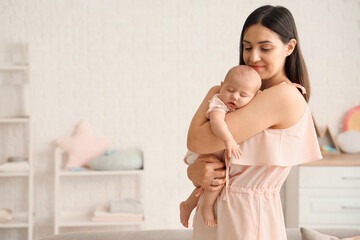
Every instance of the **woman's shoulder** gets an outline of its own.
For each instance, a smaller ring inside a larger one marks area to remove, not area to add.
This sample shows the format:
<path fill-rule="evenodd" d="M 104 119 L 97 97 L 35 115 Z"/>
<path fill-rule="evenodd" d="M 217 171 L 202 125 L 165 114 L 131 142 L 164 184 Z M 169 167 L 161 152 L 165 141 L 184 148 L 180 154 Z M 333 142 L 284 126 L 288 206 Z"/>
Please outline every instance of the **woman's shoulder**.
<path fill-rule="evenodd" d="M 270 98 L 275 102 L 284 106 L 297 107 L 295 106 L 303 107 L 307 105 L 305 99 L 299 91 L 294 85 L 290 84 L 279 84 L 264 90 L 264 91 L 261 92 L 261 96 L 262 94 L 264 98 Z"/>
<path fill-rule="evenodd" d="M 208 91 L 206 96 L 204 100 L 207 102 L 208 102 L 214 99 L 215 96 L 216 98 L 216 95 L 220 92 L 220 88 L 222 88 L 218 85 L 211 87 L 209 91 Z"/>
<path fill-rule="evenodd" d="M 268 97 L 272 99 L 277 106 L 278 111 L 281 115 L 281 122 L 277 125 L 276 125 L 271 128 L 286 128 L 298 122 L 302 118 L 307 107 L 307 103 L 304 97 L 294 85 L 288 84 L 279 84 L 266 90 L 264 93 L 267 92 Z"/>
<path fill-rule="evenodd" d="M 220 85 L 216 85 L 212 87 L 211 87 L 207 94 L 207 95 L 211 96 L 210 95 L 212 96 L 218 93 L 219 93 L 221 86 Z"/>

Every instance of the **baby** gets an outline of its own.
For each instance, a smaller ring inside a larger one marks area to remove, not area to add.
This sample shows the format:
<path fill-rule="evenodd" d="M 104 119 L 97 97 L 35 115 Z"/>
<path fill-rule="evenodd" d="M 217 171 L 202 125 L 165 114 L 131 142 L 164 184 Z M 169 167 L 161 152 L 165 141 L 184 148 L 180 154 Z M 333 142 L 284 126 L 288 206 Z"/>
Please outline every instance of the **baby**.
<path fill-rule="evenodd" d="M 248 104 L 255 96 L 258 93 L 261 86 L 261 78 L 255 70 L 245 65 L 242 65 L 231 68 L 228 72 L 224 81 L 221 83 L 220 94 L 215 94 L 209 102 L 209 108 L 206 114 L 207 117 L 210 121 L 211 128 L 214 134 L 223 141 L 226 147 L 225 151 L 221 151 L 214 154 L 223 160 L 225 156 L 228 160 L 232 155 L 238 160 L 242 154 L 239 146 L 233 137 L 228 128 L 225 121 L 225 117 L 226 113 L 231 112 Z M 214 204 L 222 189 L 222 188 L 216 191 L 210 191 L 204 190 L 204 203 L 201 210 L 203 219 L 206 225 L 213 227 L 217 226 L 214 213 Z M 200 189 L 196 188 L 191 194 L 186 201 L 181 202 L 180 207 L 180 220 L 184 227 L 188 227 L 188 220 L 193 209 L 197 206 Z M 198 156 L 198 154 L 188 151 L 184 159 L 187 164 L 192 164 Z"/>

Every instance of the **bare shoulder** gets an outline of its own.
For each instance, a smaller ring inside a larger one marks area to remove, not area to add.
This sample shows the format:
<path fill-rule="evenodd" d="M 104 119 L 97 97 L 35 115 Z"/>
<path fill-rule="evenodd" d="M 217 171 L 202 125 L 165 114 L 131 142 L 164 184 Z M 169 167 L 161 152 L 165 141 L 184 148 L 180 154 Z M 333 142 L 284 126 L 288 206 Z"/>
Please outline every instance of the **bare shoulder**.
<path fill-rule="evenodd" d="M 211 95 L 212 96 L 216 94 L 217 93 L 219 93 L 221 87 L 219 86 L 221 85 L 216 85 L 212 87 L 211 87 L 209 91 L 208 90 L 208 95 Z"/>
<path fill-rule="evenodd" d="M 307 104 L 304 98 L 301 94 L 296 87 L 289 84 L 279 84 L 264 91 L 258 95 L 263 95 L 263 100 L 267 100 L 271 101 L 280 116 L 282 120 L 276 125 L 272 128 L 286 128 L 294 124 L 300 120 L 307 106 Z"/>
<path fill-rule="evenodd" d="M 286 100 L 288 101 L 284 102 L 285 105 L 289 104 L 291 105 L 296 104 L 294 105 L 300 104 L 300 106 L 302 105 L 306 105 L 306 101 L 302 95 L 295 86 L 288 84 L 279 84 L 266 90 L 261 93 L 268 93 L 268 97 L 272 96 L 270 97 L 275 100 L 279 100 L 281 101 Z"/>
<path fill-rule="evenodd" d="M 220 92 L 220 88 L 222 88 L 218 85 L 211 87 L 207 93 L 205 97 L 204 101 L 207 102 L 216 94 Z"/>

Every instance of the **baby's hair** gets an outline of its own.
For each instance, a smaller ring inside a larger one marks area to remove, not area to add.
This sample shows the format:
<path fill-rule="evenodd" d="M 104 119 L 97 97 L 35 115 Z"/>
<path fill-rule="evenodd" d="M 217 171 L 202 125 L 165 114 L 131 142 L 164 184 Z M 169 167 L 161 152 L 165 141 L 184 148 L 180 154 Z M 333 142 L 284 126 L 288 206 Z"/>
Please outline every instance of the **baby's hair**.
<path fill-rule="evenodd" d="M 227 82 L 228 76 L 232 74 L 235 74 L 241 76 L 247 74 L 252 74 L 253 76 L 258 78 L 259 82 L 259 89 L 261 85 L 261 79 L 257 71 L 250 67 L 246 65 L 237 65 L 239 66 L 232 67 L 228 72 L 225 77 L 224 83 Z"/>

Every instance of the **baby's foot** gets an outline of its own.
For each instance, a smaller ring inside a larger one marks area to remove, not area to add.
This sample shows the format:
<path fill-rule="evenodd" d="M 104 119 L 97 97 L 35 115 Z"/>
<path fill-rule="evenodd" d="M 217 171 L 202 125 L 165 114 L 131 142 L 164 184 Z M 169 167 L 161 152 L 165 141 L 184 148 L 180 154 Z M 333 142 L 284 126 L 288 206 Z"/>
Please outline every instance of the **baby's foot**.
<path fill-rule="evenodd" d="M 217 224 L 216 220 L 206 220 L 204 221 L 206 226 L 212 227 L 216 227 L 217 225 Z"/>
<path fill-rule="evenodd" d="M 216 222 L 213 210 L 213 205 L 207 206 L 204 205 L 206 204 L 202 205 L 201 211 L 202 215 L 205 225 L 211 227 L 215 227 L 217 226 L 217 222 Z"/>
<path fill-rule="evenodd" d="M 188 228 L 188 221 L 190 217 L 190 215 L 192 211 L 192 210 L 189 206 L 185 201 L 184 201 L 180 203 L 180 218 L 181 222 L 184 227 Z"/>

